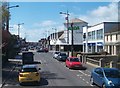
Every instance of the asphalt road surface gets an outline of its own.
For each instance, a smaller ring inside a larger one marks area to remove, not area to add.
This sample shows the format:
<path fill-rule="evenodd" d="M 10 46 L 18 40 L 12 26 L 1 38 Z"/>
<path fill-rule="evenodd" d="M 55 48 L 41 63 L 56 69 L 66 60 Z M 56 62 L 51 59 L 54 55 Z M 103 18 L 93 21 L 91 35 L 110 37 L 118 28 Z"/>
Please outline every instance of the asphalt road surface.
<path fill-rule="evenodd" d="M 7 80 L 4 84 L 3 88 L 24 88 L 29 87 L 33 88 L 33 87 L 37 88 L 42 87 L 68 87 L 66 86 L 71 87 L 81 87 L 79 88 L 84 87 L 89 87 L 93 88 L 94 86 L 90 84 L 90 76 L 91 70 L 95 67 L 89 66 L 91 65 L 84 64 L 84 69 L 74 70 L 76 69 L 69 69 L 65 66 L 65 62 L 60 62 L 53 58 L 53 54 L 51 52 L 45 53 L 39 53 L 35 52 L 34 58 L 36 62 L 41 62 L 41 64 L 38 64 L 41 69 L 40 71 L 41 73 L 41 81 L 40 83 L 36 85 L 37 84 L 32 83 L 22 86 L 19 85 L 18 78 L 18 69 L 19 69 L 21 65 L 19 64 L 17 64 L 16 68 L 11 72 L 10 73 L 10 74 Z"/>

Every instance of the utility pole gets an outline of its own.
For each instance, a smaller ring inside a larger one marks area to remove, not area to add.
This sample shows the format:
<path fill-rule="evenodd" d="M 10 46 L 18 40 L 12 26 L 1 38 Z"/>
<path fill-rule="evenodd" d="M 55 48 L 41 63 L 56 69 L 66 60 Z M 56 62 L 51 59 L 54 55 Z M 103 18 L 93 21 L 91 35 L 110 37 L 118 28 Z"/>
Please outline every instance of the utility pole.
<path fill-rule="evenodd" d="M 67 43 L 69 46 L 69 29 L 68 31 L 69 25 L 69 15 L 70 15 L 68 11 L 68 9 L 66 13 L 62 12 L 59 13 L 61 14 L 65 14 L 66 15 L 65 20 L 67 20 L 66 26 L 67 28 Z"/>
<path fill-rule="evenodd" d="M 73 23 L 71 23 L 71 30 L 72 28 L 71 33 L 71 39 L 72 37 L 71 44 L 71 56 L 73 56 L 74 46 L 74 42 L 73 38 L 74 40 L 73 35 Z"/>
<path fill-rule="evenodd" d="M 6 13 L 8 13 L 7 17 L 6 28 L 8 32 L 9 30 L 9 20 L 10 14 L 9 10 L 10 8 L 19 7 L 19 5 L 13 6 L 9 6 L 9 2 L 8 4 L 7 10 L 8 12 Z"/>
<path fill-rule="evenodd" d="M 25 23 L 19 23 L 18 26 L 18 40 L 20 37 L 20 25 L 23 25 Z"/>

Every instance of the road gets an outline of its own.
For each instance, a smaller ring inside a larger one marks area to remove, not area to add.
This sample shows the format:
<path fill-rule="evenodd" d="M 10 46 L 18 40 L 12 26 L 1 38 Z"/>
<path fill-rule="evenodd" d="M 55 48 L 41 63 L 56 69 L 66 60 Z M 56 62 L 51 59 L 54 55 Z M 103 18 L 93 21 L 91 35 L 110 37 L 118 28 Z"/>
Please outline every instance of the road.
<path fill-rule="evenodd" d="M 36 51 L 34 57 L 35 61 L 39 61 L 42 63 L 38 65 L 41 69 L 41 81 L 39 85 L 32 85 L 34 84 L 25 85 L 25 86 L 30 87 L 36 87 L 38 88 L 42 86 L 44 87 L 45 86 L 49 87 L 52 86 L 62 86 L 60 87 L 69 86 L 74 86 L 72 87 L 79 86 L 84 87 L 86 86 L 94 88 L 93 87 L 93 85 L 91 85 L 89 79 L 90 81 L 90 76 L 91 70 L 95 67 L 93 67 L 89 65 L 86 64 L 83 66 L 87 68 L 85 69 L 77 70 L 69 69 L 65 66 L 65 62 L 60 62 L 55 59 L 52 58 L 52 53 L 48 52 L 50 53 L 37 53 Z M 15 87 L 19 88 L 24 87 L 19 85 L 18 78 L 18 68 L 19 70 L 20 66 L 22 66 L 17 64 L 16 68 L 11 72 L 10 73 L 10 74 L 8 78 L 3 87 L 4 88 L 8 87 L 11 88 Z"/>

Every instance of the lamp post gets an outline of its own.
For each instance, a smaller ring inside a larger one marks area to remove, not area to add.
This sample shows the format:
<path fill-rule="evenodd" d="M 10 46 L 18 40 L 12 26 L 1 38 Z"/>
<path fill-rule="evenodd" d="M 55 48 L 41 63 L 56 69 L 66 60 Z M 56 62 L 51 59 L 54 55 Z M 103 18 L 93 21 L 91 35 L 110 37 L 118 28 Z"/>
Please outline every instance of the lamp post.
<path fill-rule="evenodd" d="M 72 36 L 71 45 L 71 56 L 73 56 L 74 46 L 73 48 L 74 44 L 74 42 L 73 38 L 74 40 L 73 35 L 73 23 L 71 23 L 71 30 L 72 28 L 71 33 L 71 38 Z"/>
<path fill-rule="evenodd" d="M 65 20 L 67 20 L 67 26 L 66 24 L 67 28 L 67 44 L 69 44 L 69 29 L 68 31 L 69 23 L 69 14 L 68 9 L 66 13 L 60 12 L 60 14 L 65 14 L 66 16 Z"/>
<path fill-rule="evenodd" d="M 19 23 L 18 26 L 18 40 L 20 37 L 20 25 L 23 25 L 25 23 Z"/>
<path fill-rule="evenodd" d="M 7 8 L 8 10 L 7 22 L 6 25 L 7 23 L 6 28 L 9 32 L 9 14 L 10 14 L 9 10 L 10 8 L 19 7 L 19 5 L 11 6 L 9 8 L 9 3 Z"/>
<path fill-rule="evenodd" d="M 54 41 L 55 46 L 54 50 L 56 51 L 56 46 L 57 38 L 56 34 L 57 36 L 57 31 L 56 33 L 57 29 L 55 28 L 51 28 L 55 30 L 55 32 L 53 34 L 53 38 L 55 42 Z"/>

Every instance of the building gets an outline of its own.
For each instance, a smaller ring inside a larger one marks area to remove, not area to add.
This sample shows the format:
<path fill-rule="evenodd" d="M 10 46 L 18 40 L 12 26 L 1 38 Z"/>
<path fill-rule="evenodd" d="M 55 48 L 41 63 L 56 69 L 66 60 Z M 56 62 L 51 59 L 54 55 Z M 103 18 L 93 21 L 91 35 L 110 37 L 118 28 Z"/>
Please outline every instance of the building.
<path fill-rule="evenodd" d="M 112 55 L 116 55 L 120 54 L 120 31 L 119 27 L 120 29 L 120 25 L 118 26 L 117 26 L 111 29 L 109 32 L 105 33 L 105 49 L 108 53 Z"/>
<path fill-rule="evenodd" d="M 77 18 L 73 18 L 75 19 L 71 19 L 68 24 L 68 29 L 67 27 L 67 23 L 64 23 L 65 26 L 65 30 L 51 34 L 50 37 L 50 42 L 51 50 L 53 50 L 51 49 L 55 50 L 59 51 L 57 50 L 67 51 L 71 51 L 72 37 L 71 29 L 72 31 L 71 23 L 73 23 L 73 45 L 74 51 L 82 51 L 83 47 L 82 49 L 83 45 L 83 26 L 87 26 L 88 24 L 88 23 L 84 21 Z M 54 49 L 53 48 L 54 46 Z"/>
<path fill-rule="evenodd" d="M 110 30 L 111 29 L 118 25 L 118 22 L 101 22 L 103 23 L 95 24 L 97 25 L 83 27 L 83 36 L 84 34 L 83 38 L 84 36 L 83 45 L 83 52 L 87 52 L 85 53 L 91 52 L 91 53 L 95 52 L 99 52 L 103 50 L 104 50 L 105 38 L 105 33 L 108 33 Z"/>

